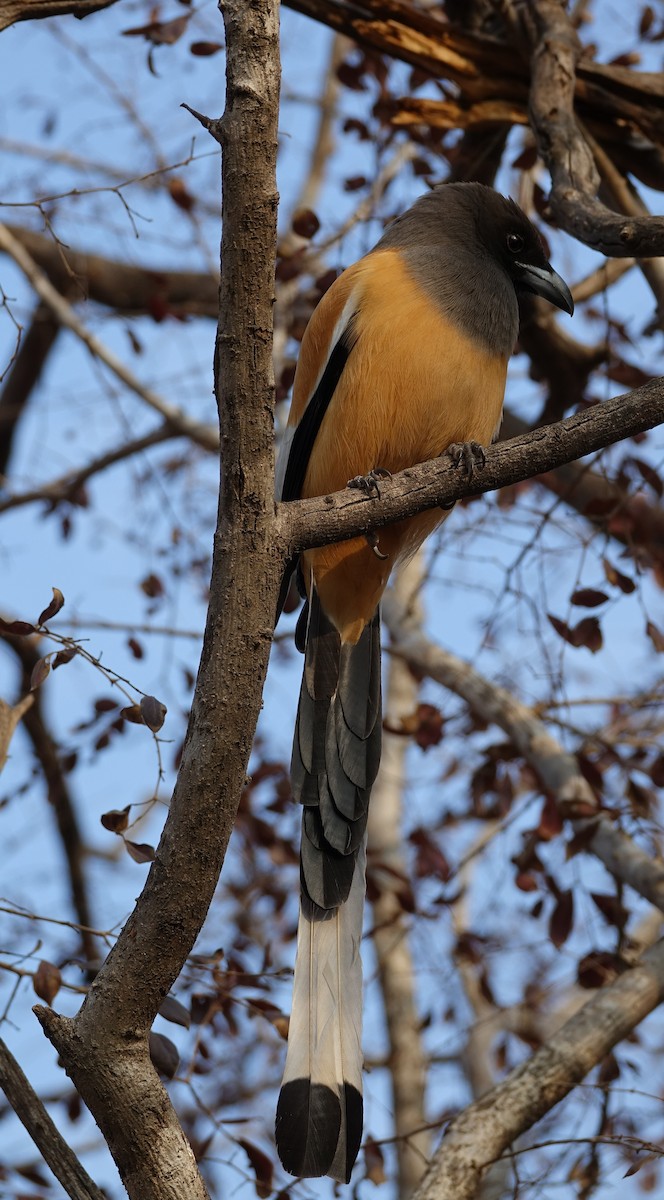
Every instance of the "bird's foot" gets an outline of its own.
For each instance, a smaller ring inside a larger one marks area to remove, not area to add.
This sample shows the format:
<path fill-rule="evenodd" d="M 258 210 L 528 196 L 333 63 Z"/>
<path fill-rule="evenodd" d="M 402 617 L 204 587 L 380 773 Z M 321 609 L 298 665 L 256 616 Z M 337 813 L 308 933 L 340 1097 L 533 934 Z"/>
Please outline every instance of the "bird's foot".
<path fill-rule="evenodd" d="M 378 535 L 374 530 L 365 535 L 365 539 L 368 545 L 379 560 L 384 561 L 388 559 L 390 555 L 383 553 L 380 549 Z"/>
<path fill-rule="evenodd" d="M 372 498 L 380 499 L 379 479 L 392 479 L 391 472 L 385 468 L 379 467 L 375 467 L 365 475 L 359 475 L 348 481 L 347 487 L 356 489 L 362 491 L 367 497 Z"/>
<path fill-rule="evenodd" d="M 480 444 L 474 441 L 469 441 L 458 443 L 453 443 L 448 447 L 447 452 L 456 468 L 461 469 L 468 480 L 472 481 L 475 471 L 483 469 L 486 461 L 485 450 Z"/>
<path fill-rule="evenodd" d="M 458 443 L 452 443 L 444 453 L 450 457 L 455 468 L 460 469 L 469 481 L 473 478 L 475 471 L 483 468 L 486 462 L 484 449 L 479 443 L 472 441 Z M 441 509 L 448 511 L 455 507 L 456 501 L 440 505 Z"/>

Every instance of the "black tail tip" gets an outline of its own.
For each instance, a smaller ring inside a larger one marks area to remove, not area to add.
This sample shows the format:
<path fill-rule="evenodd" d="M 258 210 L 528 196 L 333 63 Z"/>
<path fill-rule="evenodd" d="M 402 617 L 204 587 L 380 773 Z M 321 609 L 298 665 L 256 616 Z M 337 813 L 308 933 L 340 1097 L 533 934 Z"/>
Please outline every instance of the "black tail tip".
<path fill-rule="evenodd" d="M 283 1168 L 296 1177 L 314 1178 L 329 1175 L 341 1182 L 348 1183 L 361 1142 L 363 1118 L 363 1102 L 361 1093 L 350 1084 L 344 1084 L 345 1119 L 342 1123 L 342 1104 L 337 1093 L 325 1085 L 311 1083 L 310 1079 L 300 1078 L 286 1083 L 282 1086 L 277 1107 L 275 1130 L 277 1149 Z"/>

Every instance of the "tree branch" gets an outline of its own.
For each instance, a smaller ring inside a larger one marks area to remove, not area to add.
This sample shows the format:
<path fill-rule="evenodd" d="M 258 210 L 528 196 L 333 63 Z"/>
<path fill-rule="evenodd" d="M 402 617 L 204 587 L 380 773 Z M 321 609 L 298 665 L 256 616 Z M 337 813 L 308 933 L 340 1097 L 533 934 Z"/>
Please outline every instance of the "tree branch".
<path fill-rule="evenodd" d="M 572 411 L 585 400 L 589 378 L 596 369 L 610 358 L 610 351 L 605 338 L 594 344 L 587 344 L 574 337 L 563 324 L 555 319 L 548 304 L 533 297 L 533 302 L 522 315 L 519 336 L 519 345 L 530 359 L 529 374 L 531 379 L 545 384 L 547 393 L 541 416 L 535 424 L 550 424 Z M 503 426 L 500 439 L 507 437 Z M 607 260 L 620 264 L 623 260 Z M 573 292 L 576 304 L 576 288 Z"/>
<path fill-rule="evenodd" d="M 36 1014 L 106 1138 L 131 1200 L 205 1200 L 207 1193 L 189 1145 L 147 1054 L 147 1034 L 158 1008 L 176 978 L 201 927 L 213 895 L 236 813 L 260 707 L 282 565 L 275 543 L 273 487 L 273 379 L 271 340 L 277 200 L 275 184 L 279 87 L 278 6 L 276 0 L 225 0 L 227 97 L 224 118 L 209 121 L 210 132 L 223 144 L 222 278 L 215 362 L 215 387 L 221 427 L 222 485 L 214 548 L 210 600 L 202 656 L 182 760 L 167 822 L 142 895 L 75 1019 L 67 1019 L 41 1007 Z"/>
<path fill-rule="evenodd" d="M 470 918 L 471 874 L 479 866 L 475 855 L 495 834 L 501 822 L 495 820 L 484 823 L 472 850 L 459 870 L 457 878 L 458 897 L 451 908 L 455 945 L 455 964 L 467 1003 L 473 1011 L 461 1057 L 461 1062 L 475 1101 L 485 1095 L 495 1086 L 498 1075 L 493 1047 L 498 1034 L 514 1027 L 522 1016 L 533 1018 L 533 1014 L 526 1004 L 501 1010 L 486 994 L 486 981 L 483 973 L 484 961 L 475 962 L 464 946 L 464 939 L 471 929 Z M 506 1158 L 490 1165 L 483 1177 L 473 1200 L 501 1200 L 507 1193 L 510 1165 Z M 523 1024 L 518 1031 L 523 1035 Z"/>
<path fill-rule="evenodd" d="M 166 422 L 141 437 L 124 442 L 80 467 L 34 488 L 8 496 L 0 502 L 0 514 L 36 502 L 45 502 L 53 506 L 68 500 L 75 503 L 80 490 L 91 477 L 124 460 L 153 446 L 183 435 Z"/>
<path fill-rule="evenodd" d="M 532 56 L 531 65 L 530 116 L 540 152 L 551 174 L 552 188 L 549 200 L 553 214 L 562 227 L 575 237 L 608 255 L 645 257 L 660 254 L 664 235 L 664 218 L 631 216 L 627 218 L 609 209 L 596 198 L 600 179 L 591 149 L 581 132 L 574 116 L 576 72 L 582 48 L 561 0 L 533 0 L 527 10 L 523 7 L 524 25 L 530 41 Z"/>
<path fill-rule="evenodd" d="M 20 21 L 38 19 L 67 14 L 72 14 L 79 18 L 83 18 L 90 14 L 113 4 L 117 0 L 0 0 L 0 31 Z"/>
<path fill-rule="evenodd" d="M 6 475 L 16 431 L 30 395 L 42 374 L 46 362 L 60 330 L 60 324 L 41 301 L 36 307 L 29 328 L 22 334 L 17 354 L 0 395 L 0 479 Z"/>
<path fill-rule="evenodd" d="M 576 759 L 554 739 L 542 721 L 513 695 L 484 677 L 469 664 L 431 641 L 416 626 L 393 592 L 389 590 L 383 602 L 383 617 L 393 639 L 393 652 L 403 657 L 420 674 L 429 676 L 464 699 L 476 714 L 504 730 L 519 752 L 532 767 L 546 790 L 554 796 L 563 816 L 572 821 L 574 830 L 587 838 L 586 849 L 597 856 L 614 876 L 630 886 L 645 899 L 664 912 L 664 862 L 652 858 L 619 830 L 607 814 L 598 809 L 594 794 L 579 769 Z"/>
<path fill-rule="evenodd" d="M 35 639 L 2 632 L 0 642 L 12 650 L 20 666 L 21 678 L 19 694 L 32 701 L 23 714 L 23 726 L 32 746 L 43 775 L 48 803 L 53 812 L 69 878 L 72 905 L 80 930 L 82 952 L 89 963 L 96 963 L 98 956 L 96 942 L 91 930 L 93 924 L 87 880 L 83 867 L 84 846 L 75 805 L 61 761 L 59 750 L 45 719 L 40 688 L 30 691 L 32 672 L 40 656 Z"/>
<path fill-rule="evenodd" d="M 426 509 L 447 505 L 463 497 L 482 493 L 540 475 L 617 442 L 648 430 L 664 421 L 664 378 L 652 381 L 640 388 L 578 413 L 561 422 L 497 444 L 487 450 L 485 466 L 477 477 L 460 481 L 458 471 L 447 456 L 403 471 L 381 485 L 381 499 L 368 499 L 355 490 L 346 490 L 330 495 L 278 505 L 278 524 L 280 535 L 290 554 L 298 553 L 307 547 L 323 545 L 367 533 L 386 524 L 406 518 Z"/>
<path fill-rule="evenodd" d="M 351 6 L 343 0 L 286 0 L 289 6 L 341 32 L 376 52 L 412 64 L 435 79 L 449 80 L 459 86 L 464 112 L 486 102 L 485 115 L 494 113 L 499 140 L 504 136 L 500 124 L 508 115 L 510 122 L 526 110 L 529 84 L 529 65 L 525 46 L 460 30 L 456 24 L 443 22 L 435 13 L 395 0 L 355 0 Z M 650 185 L 662 187 L 663 175 L 661 150 L 664 91 L 661 75 L 596 63 L 585 57 L 577 66 L 571 82 L 575 97 L 594 133 L 628 169 Z M 632 252 L 641 256 L 663 254 L 664 218 L 652 218 L 636 226 L 597 203 L 599 215 L 606 214 L 612 244 L 609 253 L 624 256 Z M 592 226 L 585 223 L 583 239 L 595 244 Z M 503 13 L 510 13 L 509 0 L 503 0 Z M 643 131 L 644 137 L 633 136 L 633 128 Z M 530 6 L 519 4 L 520 13 Z M 628 108 L 629 121 L 623 120 Z M 518 29 L 516 16 L 512 24 Z"/>
<path fill-rule="evenodd" d="M 5 1043 L 0 1038 L 0 1086 L 12 1108 L 37 1147 L 42 1157 L 60 1183 L 71 1200 L 104 1200 L 104 1195 L 89 1176 L 70 1147 L 59 1132 L 44 1106 Z"/>
<path fill-rule="evenodd" d="M 207 449 L 216 449 L 218 444 L 215 430 L 190 418 L 186 413 L 165 401 L 153 391 L 142 384 L 124 363 L 93 334 L 76 315 L 72 307 L 53 286 L 18 240 L 13 236 L 8 227 L 0 223 L 0 248 L 10 255 L 22 271 L 40 298 L 48 307 L 62 326 L 68 329 L 80 339 L 92 354 L 105 364 L 119 380 L 181 433 Z"/>
<path fill-rule="evenodd" d="M 138 266 L 63 245 L 27 227 L 7 223 L 5 227 L 42 270 L 59 293 L 72 301 L 87 299 L 114 309 L 124 315 L 150 315 L 156 319 L 162 315 L 192 315 L 216 318 L 218 310 L 219 277 L 211 272 L 179 271 Z"/>
<path fill-rule="evenodd" d="M 415 1200 L 474 1200 L 484 1173 L 526 1129 L 530 1128 L 566 1096 L 611 1049 L 631 1032 L 664 999 L 664 940 L 645 953 L 640 963 L 627 971 L 612 984 L 603 988 L 537 1051 L 495 1088 L 469 1106 L 451 1122 L 421 1186 L 415 1194 Z"/>
<path fill-rule="evenodd" d="M 423 1174 L 430 1152 L 431 1134 L 426 1125 L 424 1102 L 426 1087 L 426 1066 L 421 1025 L 415 994 L 415 974 L 409 940 L 410 919 L 404 909 L 403 892 L 408 876 L 404 852 L 402 821 L 408 739 L 391 733 L 387 727 L 383 735 L 380 769 L 373 788 L 368 821 L 368 862 L 373 894 L 372 904 L 373 926 L 371 934 L 375 949 L 389 1045 L 388 1066 L 392 1089 L 398 1175 L 398 1196 L 405 1198 L 412 1195 Z M 410 715 L 416 707 L 419 685 L 405 661 L 393 655 L 389 662 L 384 709 L 388 723 L 397 726 L 400 718 Z M 420 553 L 396 574 L 393 589 L 404 605 L 415 605 L 420 620 L 419 592 L 422 582 L 424 556 Z"/>

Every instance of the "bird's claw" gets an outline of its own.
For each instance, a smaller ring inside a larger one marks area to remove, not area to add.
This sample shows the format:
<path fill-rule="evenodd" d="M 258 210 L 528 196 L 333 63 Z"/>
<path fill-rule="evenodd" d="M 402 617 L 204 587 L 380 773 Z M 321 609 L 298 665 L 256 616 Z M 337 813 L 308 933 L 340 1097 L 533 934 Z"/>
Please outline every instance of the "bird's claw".
<path fill-rule="evenodd" d="M 472 441 L 458 443 L 452 443 L 444 453 L 450 457 L 455 468 L 462 470 L 466 478 L 471 482 L 476 470 L 480 470 L 484 467 L 486 459 L 484 449 L 479 443 Z M 455 507 L 456 500 L 440 505 L 441 510 L 449 511 Z"/>
<path fill-rule="evenodd" d="M 367 497 L 380 499 L 380 490 L 378 484 L 379 479 L 388 479 L 392 478 L 392 474 L 388 469 L 380 467 L 375 467 L 365 475 L 359 475 L 348 481 L 347 487 L 356 489 L 362 491 Z"/>
<path fill-rule="evenodd" d="M 380 549 L 378 535 L 373 531 L 365 534 L 365 539 L 368 545 L 379 560 L 384 561 L 388 559 L 389 555 L 384 553 Z"/>
<path fill-rule="evenodd" d="M 447 452 L 456 468 L 461 469 L 468 480 L 472 481 L 476 470 L 482 470 L 486 461 L 485 450 L 480 444 L 474 441 L 469 441 L 460 443 L 453 443 L 448 447 Z"/>
<path fill-rule="evenodd" d="M 347 487 L 362 491 L 369 498 L 380 499 L 379 479 L 392 479 L 391 473 L 387 468 L 375 467 L 365 475 L 359 475 L 348 481 Z M 374 530 L 365 535 L 366 542 L 377 558 L 382 561 L 386 560 L 389 556 L 380 550 L 378 535 Z"/>

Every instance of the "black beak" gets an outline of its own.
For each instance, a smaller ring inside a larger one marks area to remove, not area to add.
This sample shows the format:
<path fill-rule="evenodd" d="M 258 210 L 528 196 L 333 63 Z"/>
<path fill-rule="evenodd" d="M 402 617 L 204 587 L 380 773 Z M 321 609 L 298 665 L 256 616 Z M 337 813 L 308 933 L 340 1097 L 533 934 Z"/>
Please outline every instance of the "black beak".
<path fill-rule="evenodd" d="M 565 282 L 549 264 L 544 267 L 521 263 L 514 263 L 515 267 L 520 271 L 517 281 L 517 287 L 537 295 L 549 301 L 557 307 L 572 315 L 574 311 L 574 303 L 569 289 Z"/>

